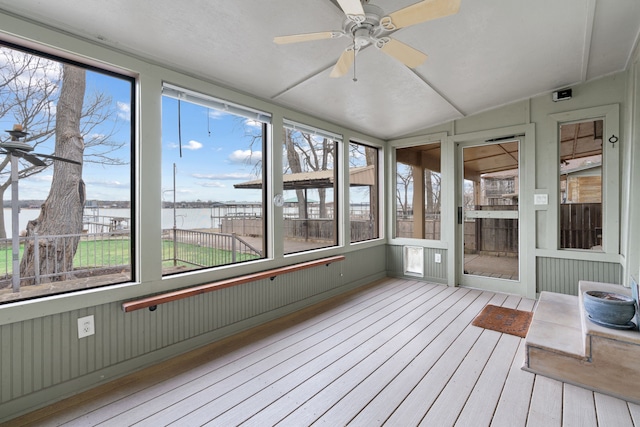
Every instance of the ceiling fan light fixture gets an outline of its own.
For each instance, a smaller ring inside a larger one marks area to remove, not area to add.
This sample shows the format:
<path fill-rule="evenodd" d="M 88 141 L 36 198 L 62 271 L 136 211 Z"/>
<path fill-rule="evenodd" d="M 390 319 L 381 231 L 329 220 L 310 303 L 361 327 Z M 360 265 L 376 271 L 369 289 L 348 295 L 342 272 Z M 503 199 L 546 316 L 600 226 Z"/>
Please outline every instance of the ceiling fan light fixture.
<path fill-rule="evenodd" d="M 333 31 L 318 33 L 313 33 L 276 37 L 273 41 L 280 44 L 341 37 L 349 35 L 352 39 L 353 44 L 345 49 L 330 73 L 331 77 L 341 77 L 346 74 L 351 66 L 355 66 L 355 57 L 358 51 L 371 44 L 388 55 L 410 68 L 416 68 L 427 60 L 427 55 L 420 51 L 406 44 L 392 38 L 388 37 L 394 30 L 457 13 L 460 7 L 461 0 L 424 0 L 394 12 L 388 15 L 378 6 L 370 4 L 368 0 L 336 0 L 346 16 L 341 31 Z M 354 69 L 354 82 L 356 80 Z"/>
<path fill-rule="evenodd" d="M 372 37 L 369 29 L 364 28 L 360 28 L 353 33 L 353 40 L 354 48 L 357 50 L 370 44 L 372 40 Z"/>

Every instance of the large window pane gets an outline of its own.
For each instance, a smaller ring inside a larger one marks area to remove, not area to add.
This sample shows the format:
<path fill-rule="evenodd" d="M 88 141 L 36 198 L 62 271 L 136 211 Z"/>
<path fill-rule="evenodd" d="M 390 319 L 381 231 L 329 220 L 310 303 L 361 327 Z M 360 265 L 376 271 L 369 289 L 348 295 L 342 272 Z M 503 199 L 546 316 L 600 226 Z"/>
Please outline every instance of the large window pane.
<path fill-rule="evenodd" d="M 283 155 L 284 175 L 284 210 L 284 253 L 287 254 L 337 245 L 336 198 L 336 174 L 335 167 L 337 142 L 326 135 L 319 135 L 287 126 L 284 130 Z"/>
<path fill-rule="evenodd" d="M 379 202 L 378 173 L 379 149 L 355 142 L 350 142 L 349 174 L 350 214 L 351 242 L 356 242 L 379 238 Z"/>
<path fill-rule="evenodd" d="M 213 108 L 218 102 L 204 96 L 200 98 L 192 93 L 187 95 L 166 89 L 162 104 L 163 157 L 162 164 L 162 180 L 163 202 L 162 211 L 163 275 L 248 261 L 265 257 L 263 156 L 267 124 L 244 115 L 238 106 L 224 110 Z"/>
<path fill-rule="evenodd" d="M 440 240 L 441 223 L 440 219 L 441 205 L 441 175 L 440 171 L 441 157 L 440 142 L 423 145 L 396 149 L 396 224 L 395 237 L 404 237 L 433 240 Z"/>
<path fill-rule="evenodd" d="M 602 185 L 603 165 L 603 158 L 602 137 L 604 121 L 600 119 L 576 123 L 567 123 L 560 126 L 560 201 L 560 248 L 567 249 L 584 249 L 602 251 L 603 225 Z"/>
<path fill-rule="evenodd" d="M 0 189 L 4 204 L 0 217 L 0 303 L 129 281 L 132 277 L 132 225 L 132 143 L 133 79 L 79 64 L 72 64 L 48 55 L 23 52 L 12 46 L 1 46 L 0 51 L 0 129 L 5 130 L 0 137 Z"/>

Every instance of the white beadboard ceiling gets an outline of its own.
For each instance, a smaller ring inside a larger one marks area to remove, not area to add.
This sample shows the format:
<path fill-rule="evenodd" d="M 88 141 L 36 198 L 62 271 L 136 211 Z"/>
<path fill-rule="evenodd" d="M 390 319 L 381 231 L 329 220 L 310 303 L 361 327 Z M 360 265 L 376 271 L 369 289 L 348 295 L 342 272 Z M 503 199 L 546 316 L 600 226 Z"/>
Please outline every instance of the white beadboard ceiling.
<path fill-rule="evenodd" d="M 348 37 L 285 45 L 273 44 L 273 36 L 341 29 L 344 14 L 333 0 L 73 0 L 0 0 L 1 9 L 162 64 L 383 139 L 398 138 L 447 121 L 626 69 L 637 41 L 640 27 L 640 0 L 462 0 L 459 14 L 401 29 L 392 36 L 427 54 L 428 60 L 413 71 L 373 47 L 366 48 L 356 57 L 357 82 L 352 82 L 352 72 L 339 79 L 330 78 L 329 73 L 340 54 L 350 43 Z M 412 0 L 370 0 L 388 13 L 417 2 Z"/>

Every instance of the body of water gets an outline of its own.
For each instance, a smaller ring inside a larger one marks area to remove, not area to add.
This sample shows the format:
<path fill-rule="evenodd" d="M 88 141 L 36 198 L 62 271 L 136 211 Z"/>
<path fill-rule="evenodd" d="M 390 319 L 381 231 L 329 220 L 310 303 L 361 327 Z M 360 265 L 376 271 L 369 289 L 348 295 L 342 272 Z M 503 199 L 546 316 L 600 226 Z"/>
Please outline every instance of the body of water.
<path fill-rule="evenodd" d="M 162 229 L 173 229 L 175 215 L 175 224 L 178 229 L 219 229 L 222 217 L 258 217 L 263 214 L 259 205 L 230 205 L 211 208 L 190 208 L 162 209 Z M 85 222 L 96 224 L 104 224 L 104 227 L 90 226 L 89 233 L 97 232 L 98 227 L 102 231 L 108 231 L 111 218 L 117 218 L 126 219 L 121 224 L 128 226 L 131 214 L 129 209 L 91 208 L 85 208 L 84 215 Z M 19 225 L 21 233 L 25 230 L 29 220 L 36 219 L 39 215 L 41 209 L 32 209 L 22 208 L 19 214 Z M 4 208 L 6 237 L 11 237 L 11 220 L 12 215 L 11 208 Z M 297 206 L 284 206 L 284 217 L 297 217 L 298 213 Z M 309 208 L 309 218 L 316 218 L 316 208 Z"/>
<path fill-rule="evenodd" d="M 175 211 L 175 219 L 176 227 L 182 229 L 219 228 L 220 218 L 229 215 L 252 215 L 259 214 L 258 209 L 240 206 L 231 208 L 215 208 L 183 209 L 177 208 Z M 98 222 L 108 225 L 110 218 L 125 218 L 130 219 L 130 213 L 129 209 L 115 209 L 103 208 L 97 209 L 89 208 L 85 208 L 84 217 L 91 222 Z M 29 220 L 36 219 L 40 213 L 40 209 L 28 209 L 24 208 L 20 210 L 19 219 L 19 224 L 21 232 L 26 229 L 27 224 Z M 174 223 L 174 209 L 162 209 L 162 229 L 169 229 L 173 227 Z M 4 208 L 6 236 L 11 238 L 12 215 L 11 208 Z"/>

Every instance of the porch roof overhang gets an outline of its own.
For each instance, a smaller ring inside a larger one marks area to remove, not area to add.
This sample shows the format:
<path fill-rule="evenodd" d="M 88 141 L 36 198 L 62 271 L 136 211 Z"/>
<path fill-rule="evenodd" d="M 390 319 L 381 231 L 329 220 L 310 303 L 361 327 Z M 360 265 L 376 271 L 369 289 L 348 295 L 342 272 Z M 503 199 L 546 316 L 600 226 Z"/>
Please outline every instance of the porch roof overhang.
<path fill-rule="evenodd" d="M 317 171 L 288 174 L 283 174 L 283 190 L 289 190 L 327 188 L 333 188 L 336 174 L 334 170 L 325 170 L 321 171 Z M 375 185 L 376 179 L 376 170 L 374 165 L 367 166 L 350 169 L 349 178 L 350 186 L 371 186 Z M 241 189 L 261 189 L 264 181 L 260 179 L 234 184 L 234 188 Z"/>
<path fill-rule="evenodd" d="M 481 175 L 518 169 L 519 145 L 516 137 L 498 141 L 494 144 L 473 146 L 465 149 L 464 162 L 465 179 L 468 179 L 479 182 Z M 602 118 L 589 121 L 563 124 L 560 129 L 560 157 L 558 161 L 564 161 L 602 154 L 603 123 Z M 396 150 L 396 160 L 407 165 L 428 169 L 434 172 L 440 172 L 441 144 L 437 143 L 428 144 L 406 147 Z"/>

